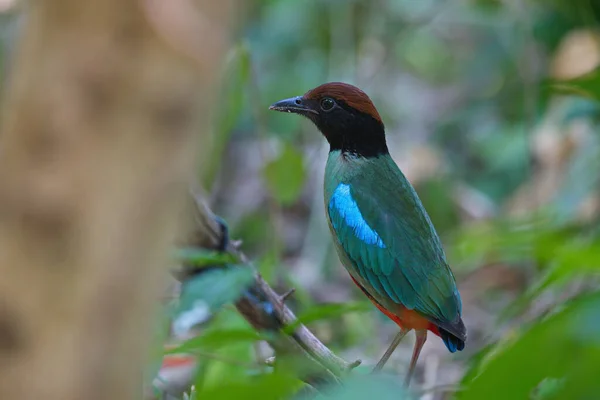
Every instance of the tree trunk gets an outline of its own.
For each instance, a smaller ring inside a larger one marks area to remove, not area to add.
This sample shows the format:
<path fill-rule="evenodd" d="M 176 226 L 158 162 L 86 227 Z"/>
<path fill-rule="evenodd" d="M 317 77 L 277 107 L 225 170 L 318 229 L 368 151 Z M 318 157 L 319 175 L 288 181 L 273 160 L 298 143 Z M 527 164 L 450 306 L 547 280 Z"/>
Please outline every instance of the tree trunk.
<path fill-rule="evenodd" d="M 226 44 L 232 5 L 230 1 L 200 0 L 193 9 L 190 0 L 44 0 L 27 2 L 26 21 L 15 51 L 3 111 L 0 153 L 0 399 L 68 400 L 73 399 L 134 399 L 142 393 L 141 376 L 170 247 L 180 231 L 187 190 L 194 173 L 212 91 Z"/>

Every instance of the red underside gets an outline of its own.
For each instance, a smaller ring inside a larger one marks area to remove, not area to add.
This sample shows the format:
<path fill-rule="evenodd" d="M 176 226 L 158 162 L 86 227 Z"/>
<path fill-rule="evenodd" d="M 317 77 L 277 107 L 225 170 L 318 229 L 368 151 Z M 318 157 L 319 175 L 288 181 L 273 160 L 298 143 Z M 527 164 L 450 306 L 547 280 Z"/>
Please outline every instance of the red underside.
<path fill-rule="evenodd" d="M 394 312 L 386 309 L 373 298 L 351 275 L 351 277 L 354 282 L 377 308 L 385 315 L 397 324 L 402 329 L 412 329 L 419 330 L 426 329 L 438 336 L 440 336 L 440 334 L 437 326 L 429 321 L 414 310 L 410 310 L 398 304 L 398 309 Z"/>

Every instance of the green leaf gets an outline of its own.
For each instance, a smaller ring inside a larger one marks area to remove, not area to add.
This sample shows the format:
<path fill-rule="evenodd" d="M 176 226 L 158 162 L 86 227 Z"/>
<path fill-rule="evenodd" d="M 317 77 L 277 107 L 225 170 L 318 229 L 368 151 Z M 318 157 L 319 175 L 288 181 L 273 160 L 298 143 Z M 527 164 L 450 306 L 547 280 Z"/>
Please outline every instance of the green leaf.
<path fill-rule="evenodd" d="M 546 378 L 541 382 L 535 390 L 532 398 L 535 400 L 542 400 L 554 398 L 554 397 L 564 385 L 564 379 Z"/>
<path fill-rule="evenodd" d="M 588 73 L 574 79 L 566 81 L 554 81 L 549 85 L 556 91 L 568 94 L 573 94 L 592 99 L 596 101 L 600 101 L 600 66 L 594 70 Z"/>
<path fill-rule="evenodd" d="M 218 113 L 212 137 L 212 145 L 210 153 L 206 155 L 210 158 L 203 166 L 205 168 L 204 177 L 204 186 L 207 190 L 211 188 L 214 182 L 219 170 L 224 151 L 234 129 L 244 111 L 244 95 L 247 91 L 248 84 L 251 74 L 251 55 L 247 45 L 244 43 L 240 43 L 227 54 L 224 70 L 223 83 L 223 90 L 220 97 L 219 105 L 216 109 Z"/>
<path fill-rule="evenodd" d="M 245 380 L 239 380 L 235 381 L 229 380 L 224 380 L 221 385 L 205 389 L 198 393 L 198 398 L 209 399 L 247 399 L 278 400 L 288 398 L 298 390 L 302 385 L 295 376 L 281 372 L 276 372 L 249 377 Z"/>
<path fill-rule="evenodd" d="M 264 171 L 267 187 L 270 193 L 276 201 L 283 205 L 289 205 L 295 202 L 300 196 L 305 179 L 306 173 L 302 154 L 290 145 L 286 144 L 278 158 L 270 162 L 265 166 Z"/>
<path fill-rule="evenodd" d="M 232 343 L 237 343 L 242 342 L 253 343 L 260 340 L 266 339 L 253 329 L 247 329 L 210 330 L 202 333 L 198 336 L 189 339 L 180 345 L 174 348 L 165 351 L 165 354 L 192 353 L 195 351 L 201 351 L 214 350 Z"/>
<path fill-rule="evenodd" d="M 453 243 L 449 250 L 449 256 L 452 265 L 460 266 L 465 269 L 470 268 L 476 268 L 482 264 L 498 262 L 499 263 L 519 263 L 530 260 L 535 250 L 536 242 L 546 236 L 540 236 L 554 229 L 551 219 L 540 213 L 521 218 L 492 220 L 470 224 L 462 228 L 454 234 Z"/>
<path fill-rule="evenodd" d="M 555 250 L 553 262 L 552 266 L 534 288 L 538 292 L 542 289 L 546 288 L 553 284 L 566 282 L 573 277 L 590 274 L 596 274 L 600 273 L 600 238 L 588 239 L 576 238 L 564 243 Z"/>
<path fill-rule="evenodd" d="M 530 285 L 526 291 L 510 305 L 501 312 L 500 317 L 501 321 L 505 321 L 522 313 L 531 305 L 533 301 L 547 289 L 560 290 L 560 286 L 569 282 L 573 277 L 585 275 L 592 275 L 600 273 L 600 240 L 592 238 L 584 240 L 579 233 L 579 228 L 575 226 L 565 225 L 558 227 L 546 228 L 535 230 L 536 236 L 532 240 L 533 250 L 531 254 L 539 264 L 542 274 L 537 280 Z"/>
<path fill-rule="evenodd" d="M 548 379 L 559 379 L 562 383 L 553 389 L 560 392 L 551 398 L 560 399 L 571 398 L 576 399 L 593 398 L 600 388 L 600 382 L 597 378 L 597 366 L 600 362 L 600 292 L 568 304 L 562 311 L 535 325 L 512 341 L 504 342 L 488 353 L 486 359 L 473 368 L 477 370 L 468 372 L 463 383 L 465 390 L 458 392 L 456 398 L 460 400 L 483 399 L 489 400 L 520 399 L 527 399 L 539 393 L 540 384 Z"/>
<path fill-rule="evenodd" d="M 182 248 L 176 250 L 175 255 L 179 262 L 188 265 L 196 267 L 201 267 L 230 264 L 237 261 L 233 254 L 198 248 Z"/>
<path fill-rule="evenodd" d="M 254 277 L 254 273 L 252 269 L 245 266 L 230 266 L 226 268 L 215 270 L 211 270 L 191 279 L 184 284 L 183 291 L 180 301 L 180 305 L 181 309 L 187 309 L 195 303 L 201 301 L 207 304 L 211 310 L 217 309 L 225 304 L 235 300 L 242 294 L 242 292 L 252 284 Z"/>
<path fill-rule="evenodd" d="M 374 375 L 352 375 L 352 377 L 344 381 L 340 387 L 331 390 L 325 394 L 320 394 L 312 399 L 316 400 L 362 400 L 366 399 L 389 400 L 408 400 L 415 399 L 404 387 L 401 380 L 397 376 L 380 374 Z M 302 399 L 308 399 L 307 396 Z"/>
<path fill-rule="evenodd" d="M 198 400 L 197 393 L 194 386 L 191 387 L 189 395 L 188 393 L 184 393 L 183 396 L 183 400 Z"/>
<path fill-rule="evenodd" d="M 568 107 L 565 111 L 564 116 L 562 119 L 562 123 L 566 125 L 577 119 L 585 119 L 594 120 L 600 118 L 600 103 L 595 101 L 584 98 L 574 98 L 569 104 L 568 102 Z"/>
<path fill-rule="evenodd" d="M 254 273 L 252 269 L 244 266 L 229 266 L 225 268 L 209 270 L 190 279 L 183 284 L 180 300 L 175 312 L 176 316 L 173 325 L 175 332 L 182 334 L 194 326 L 207 320 L 213 312 L 225 304 L 236 300 L 254 281 Z"/>
<path fill-rule="evenodd" d="M 274 282 L 277 275 L 278 271 L 281 271 L 281 252 L 278 247 L 274 245 L 269 250 L 264 253 L 262 257 L 258 260 L 257 265 L 258 270 L 264 279 L 268 282 Z"/>
<path fill-rule="evenodd" d="M 246 336 L 242 331 L 247 331 L 251 329 L 247 321 L 234 309 L 227 308 L 216 314 L 202 334 L 212 337 L 211 341 L 218 346 L 213 349 L 199 348 L 196 352 L 199 362 L 199 366 L 194 381 L 199 394 L 197 398 L 208 398 L 200 395 L 202 391 L 220 387 L 230 382 L 245 381 L 252 375 L 266 369 L 263 364 L 256 362 L 256 352 L 250 335 Z M 232 332 L 228 340 L 220 341 L 216 337 L 221 332 Z"/>
<path fill-rule="evenodd" d="M 307 310 L 299 315 L 297 320 L 284 328 L 287 333 L 291 333 L 299 324 L 306 324 L 320 320 L 338 317 L 348 313 L 357 312 L 366 312 L 374 309 L 370 303 L 363 301 L 364 302 L 342 303 L 336 303 L 312 306 Z"/>

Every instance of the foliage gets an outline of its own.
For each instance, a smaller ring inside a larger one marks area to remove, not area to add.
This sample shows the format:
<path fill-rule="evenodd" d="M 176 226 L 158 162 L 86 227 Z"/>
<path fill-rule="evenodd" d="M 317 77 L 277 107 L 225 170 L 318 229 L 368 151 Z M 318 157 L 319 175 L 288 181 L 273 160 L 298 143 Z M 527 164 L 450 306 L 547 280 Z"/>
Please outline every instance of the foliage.
<path fill-rule="evenodd" d="M 584 96 L 596 101 L 600 101 L 600 66 L 594 70 L 584 75 L 568 81 L 558 82 L 554 83 L 554 89 L 558 91 Z"/>
<path fill-rule="evenodd" d="M 600 294 L 579 299 L 566 306 L 563 310 L 525 330 L 516 338 L 506 343 L 499 344 L 498 348 L 488 354 L 465 379 L 466 390 L 457 393 L 457 399 L 523 399 L 530 398 L 543 383 L 543 397 L 555 399 L 574 398 L 578 399 L 593 398 L 600 388 L 600 382 L 592 378 L 595 367 L 600 361 L 600 324 L 597 317 L 600 304 Z M 563 380 L 559 385 L 557 379 Z"/>
<path fill-rule="evenodd" d="M 296 201 L 302 189 L 305 178 L 305 172 L 302 154 L 289 145 L 285 145 L 281 153 L 278 158 L 265 165 L 264 169 L 264 173 L 267 183 L 267 187 L 272 196 L 283 205 L 289 205 Z"/>
<path fill-rule="evenodd" d="M 329 400 L 360 400 L 368 398 L 376 398 L 379 400 L 412 400 L 414 397 L 405 389 L 397 378 L 392 376 L 378 376 L 374 377 L 360 376 L 348 379 L 345 383 L 343 387 L 337 388 L 326 394 L 320 394 L 316 396 L 307 396 L 302 399 Z"/>
<path fill-rule="evenodd" d="M 326 80 L 342 80 L 357 84 L 369 93 L 386 122 L 390 152 L 415 185 L 443 241 L 463 294 L 469 337 L 466 350 L 459 355 L 435 354 L 442 362 L 436 374 L 441 383 L 457 384 L 450 399 L 593 399 L 598 390 L 600 300 L 598 296 L 600 269 L 599 191 L 600 185 L 600 52 L 568 53 L 585 44 L 585 34 L 598 38 L 599 7 L 593 2 L 525 1 L 515 3 L 485 0 L 455 2 L 398 0 L 354 1 L 253 0 L 247 3 L 250 11 L 240 30 L 240 43 L 231 53 L 224 71 L 224 88 L 213 130 L 216 145 L 205 186 L 214 189 L 215 209 L 233 225 L 233 236 L 243 239 L 247 251 L 272 284 L 297 287 L 297 295 L 288 300 L 300 317 L 328 346 L 345 358 L 359 355 L 368 364 L 348 375 L 341 388 L 329 388 L 315 398 L 413 398 L 396 386 L 402 379 L 361 374 L 380 354 L 395 330 L 339 273 L 323 216 L 321 189 L 324 139 L 299 118 L 267 112 L 268 105 L 279 99 L 301 94 Z M 248 282 L 244 270 L 223 254 L 186 250 L 177 257 L 197 267 L 230 265 L 201 274 L 181 303 L 188 312 L 199 299 L 210 305 L 211 320 L 201 325 L 201 334 L 168 351 L 198 354 L 200 361 L 194 380 L 197 398 L 314 398 L 285 363 L 275 368 L 263 365 L 264 354 L 255 354 L 255 343 L 266 338 L 264 332 L 256 332 L 226 304 L 242 294 Z M 517 271 L 521 286 L 484 278 L 474 282 L 481 293 L 467 285 L 492 265 L 502 269 L 501 279 Z M 396 375 L 403 373 L 407 360 L 403 358 Z"/>
<path fill-rule="evenodd" d="M 217 265 L 222 265 L 236 262 L 236 259 L 231 254 L 217 251 L 197 248 L 183 248 L 177 250 L 175 255 L 178 262 L 194 268 L 202 268 Z"/>

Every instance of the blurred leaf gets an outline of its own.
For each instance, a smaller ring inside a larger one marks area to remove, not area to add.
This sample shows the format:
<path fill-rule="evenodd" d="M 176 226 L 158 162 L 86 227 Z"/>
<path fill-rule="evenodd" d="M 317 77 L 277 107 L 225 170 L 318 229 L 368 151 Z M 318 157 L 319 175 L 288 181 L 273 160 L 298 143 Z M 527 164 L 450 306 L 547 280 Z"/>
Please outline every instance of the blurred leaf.
<path fill-rule="evenodd" d="M 182 248 L 175 251 L 175 255 L 179 262 L 196 267 L 202 267 L 228 264 L 237 262 L 235 257 L 231 254 L 222 252 L 198 248 Z"/>
<path fill-rule="evenodd" d="M 268 210 L 262 208 L 242 216 L 235 226 L 230 236 L 244 239 L 244 248 L 247 253 L 254 253 L 248 255 L 261 254 L 269 247 L 266 238 L 270 233 L 271 227 Z"/>
<path fill-rule="evenodd" d="M 600 361 L 600 293 L 570 303 L 560 312 L 538 323 L 511 342 L 497 347 L 480 366 L 473 367 L 478 369 L 477 373 L 467 373 L 468 380 L 463 381 L 465 390 L 457 393 L 456 397 L 461 400 L 480 399 L 529 399 L 543 380 L 548 378 L 557 379 L 565 378 L 565 387 L 555 399 L 584 399 L 600 390 L 600 381 L 596 379 L 582 378 L 582 373 L 589 370 L 597 371 L 596 367 Z M 577 391 L 581 396 L 572 395 L 576 382 L 578 386 Z"/>
<path fill-rule="evenodd" d="M 500 341 L 495 343 L 485 345 L 481 348 L 474 355 L 470 357 L 469 363 L 469 367 L 466 371 L 462 377 L 462 382 L 470 382 L 477 377 L 487 361 L 492 359 L 498 350 L 503 348 L 504 343 L 501 344 Z M 510 341 L 510 335 L 509 338 Z"/>
<path fill-rule="evenodd" d="M 212 269 L 191 278 L 183 284 L 179 303 L 176 308 L 173 329 L 177 335 L 183 335 L 190 329 L 196 325 L 205 322 L 213 312 L 225 304 L 236 300 L 254 281 L 254 273 L 252 269 L 244 266 L 229 266 L 221 269 Z"/>
<path fill-rule="evenodd" d="M 433 179 L 422 182 L 416 188 L 425 208 L 428 212 L 429 216 L 437 230 L 438 234 L 443 235 L 447 230 L 454 229 L 459 222 L 458 208 L 452 198 L 452 187 L 453 183 L 447 179 L 439 178 L 433 178 Z"/>
<path fill-rule="evenodd" d="M 244 108 L 244 96 L 251 74 L 251 55 L 247 45 L 244 43 L 240 43 L 229 52 L 226 59 L 222 81 L 224 87 L 221 94 L 220 106 L 216 108 L 218 114 L 212 137 L 212 145 L 211 152 L 206 156 L 211 156 L 209 160 L 202 165 L 205 169 L 204 178 L 204 187 L 208 190 L 211 188 L 218 171 L 221 166 L 221 162 L 224 150 L 231 136 L 232 132 L 239 120 Z"/>
<path fill-rule="evenodd" d="M 180 345 L 174 348 L 166 350 L 163 354 L 190 353 L 199 350 L 215 350 L 221 347 L 229 344 L 242 342 L 253 343 L 260 340 L 266 339 L 254 330 L 255 329 L 248 328 L 246 329 L 210 330 L 202 332 L 197 336 L 187 340 Z"/>
<path fill-rule="evenodd" d="M 553 265 L 539 282 L 537 286 L 541 289 L 547 288 L 550 285 L 559 282 L 564 282 L 575 276 L 580 276 L 584 274 L 600 274 L 600 238 L 587 239 L 577 238 L 568 242 L 557 248 L 554 254 L 554 261 Z"/>
<path fill-rule="evenodd" d="M 581 238 L 579 226 L 564 225 L 556 227 L 552 226 L 540 227 L 532 241 L 532 249 L 531 256 L 543 274 L 539 279 L 532 283 L 524 293 L 500 313 L 500 321 L 506 321 L 524 312 L 538 296 L 551 286 L 563 285 L 572 277 L 595 272 L 593 267 L 589 268 L 589 262 L 595 262 L 594 257 L 590 258 L 589 250 L 595 253 L 594 244 L 588 241 L 595 239 L 585 240 Z M 576 256 L 580 249 L 584 251 L 579 260 L 571 258 Z"/>
<path fill-rule="evenodd" d="M 575 94 L 592 99 L 596 101 L 600 101 L 600 67 L 589 73 L 571 80 L 565 81 L 554 81 L 550 83 L 551 87 L 559 93 L 571 94 Z"/>
<path fill-rule="evenodd" d="M 380 374 L 376 375 L 353 375 L 349 379 L 345 380 L 341 386 L 312 398 L 316 400 L 363 400 L 367 399 L 388 400 L 408 400 L 415 399 L 404 387 L 401 380 L 396 376 Z M 309 398 L 304 396 L 303 400 L 307 400 Z"/>
<path fill-rule="evenodd" d="M 380 316 L 374 312 L 369 313 L 348 313 L 343 315 L 343 327 L 342 332 L 344 340 L 341 344 L 348 347 L 359 346 L 365 349 L 365 354 L 376 354 L 380 349 L 380 342 L 371 340 L 371 339 L 378 336 L 379 324 L 375 323 L 375 318 Z M 371 370 L 373 366 L 369 366 L 369 370 Z"/>
<path fill-rule="evenodd" d="M 192 278 L 184 284 L 183 291 L 180 301 L 180 309 L 183 310 L 190 308 L 194 303 L 203 302 L 212 310 L 218 309 L 223 305 L 237 299 L 242 293 L 247 288 L 252 284 L 254 277 L 254 273 L 252 269 L 245 266 L 231 266 L 221 269 L 211 270 Z"/>
<path fill-rule="evenodd" d="M 369 302 L 363 301 L 362 302 L 344 303 L 337 303 L 311 306 L 308 310 L 299 314 L 297 321 L 285 327 L 285 331 L 289 333 L 293 331 L 299 324 L 308 324 L 320 320 L 338 317 L 348 313 L 357 312 L 366 312 L 372 310 L 372 306 Z"/>
<path fill-rule="evenodd" d="M 419 29 L 408 32 L 402 35 L 401 40 L 397 40 L 398 47 L 396 50 L 398 56 L 404 58 L 409 67 L 412 69 L 424 79 L 433 82 L 440 82 L 455 75 L 455 66 L 453 62 L 452 53 L 448 47 L 438 36 L 433 33 L 436 31 L 429 29 Z M 441 64 L 445 67 L 440 68 Z M 414 2 L 410 2 L 414 6 Z"/>
<path fill-rule="evenodd" d="M 564 379 L 549 378 L 545 378 L 535 390 L 532 398 L 535 400 L 542 400 L 554 398 L 554 397 L 564 385 Z"/>
<path fill-rule="evenodd" d="M 278 270 L 281 265 L 281 252 L 278 244 L 276 240 L 273 240 L 273 244 L 263 255 L 258 261 L 257 264 L 258 270 L 263 277 L 267 282 L 273 282 L 276 277 Z"/>
<path fill-rule="evenodd" d="M 272 373 L 263 374 L 256 376 L 249 376 L 244 380 L 238 380 L 226 379 L 216 386 L 199 392 L 198 397 L 205 399 L 245 399 L 278 400 L 288 398 L 299 389 L 302 385 L 295 376 L 279 371 Z"/>
<path fill-rule="evenodd" d="M 198 400 L 197 393 L 194 386 L 192 386 L 188 395 L 188 393 L 184 393 L 183 396 L 183 400 Z"/>
<path fill-rule="evenodd" d="M 471 145 L 477 157 L 485 164 L 484 171 L 479 171 L 472 179 L 472 185 L 496 202 L 500 202 L 509 196 L 529 178 L 530 146 L 529 130 L 520 123 L 504 127 L 488 127 L 487 129 L 493 130 L 494 135 L 487 135 L 473 140 Z"/>
<path fill-rule="evenodd" d="M 301 193 L 305 178 L 306 173 L 302 153 L 287 143 L 278 158 L 267 164 L 264 169 L 264 173 L 268 189 L 272 196 L 282 205 L 289 205 L 295 202 Z"/>
<path fill-rule="evenodd" d="M 194 379 L 200 398 L 222 398 L 218 397 L 206 397 L 201 394 L 204 390 L 213 390 L 234 382 L 244 382 L 262 370 L 266 369 L 262 363 L 257 363 L 254 342 L 241 331 L 247 331 L 251 329 L 247 321 L 234 309 L 222 309 L 202 333 L 210 338 L 219 346 L 212 349 L 205 348 L 197 351 L 200 366 Z M 231 332 L 230 340 L 220 341 L 217 337 L 220 332 Z M 234 336 L 241 340 L 235 340 Z"/>
<path fill-rule="evenodd" d="M 477 267 L 483 264 L 494 263 L 515 263 L 530 261 L 536 250 L 536 242 L 545 237 L 545 233 L 555 229 L 550 219 L 543 214 L 539 213 L 520 218 L 508 219 L 500 219 L 475 223 L 465 226 L 456 232 L 453 239 L 453 246 L 449 248 L 449 257 L 452 261 L 452 265 L 461 265 L 464 269 Z"/>
<path fill-rule="evenodd" d="M 562 119 L 562 123 L 566 125 L 577 119 L 585 119 L 596 120 L 600 118 L 600 103 L 583 98 L 578 97 L 574 97 L 572 101 L 569 102 L 569 105 L 565 112 L 565 114 Z"/>

